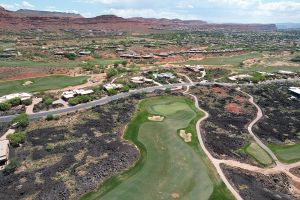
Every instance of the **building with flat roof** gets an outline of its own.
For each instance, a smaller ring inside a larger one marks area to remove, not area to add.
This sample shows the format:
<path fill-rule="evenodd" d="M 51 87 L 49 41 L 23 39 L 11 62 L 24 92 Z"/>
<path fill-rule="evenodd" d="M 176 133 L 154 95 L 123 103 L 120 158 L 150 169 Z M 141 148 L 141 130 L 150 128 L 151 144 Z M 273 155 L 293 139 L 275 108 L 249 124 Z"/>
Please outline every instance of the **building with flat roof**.
<path fill-rule="evenodd" d="M 62 99 L 67 100 L 74 97 L 82 95 L 89 95 L 94 93 L 94 91 L 92 90 L 77 89 L 75 90 L 67 91 L 63 92 L 62 97 Z"/>
<path fill-rule="evenodd" d="M 123 85 L 121 84 L 105 84 L 104 86 L 105 90 L 109 91 L 110 90 L 119 89 L 123 88 Z"/>
<path fill-rule="evenodd" d="M 27 100 L 32 98 L 32 95 L 28 93 L 13 93 L 15 94 L 11 94 L 0 97 L 0 103 L 2 103 L 10 100 L 16 98 L 20 98 L 22 101 Z"/>
<path fill-rule="evenodd" d="M 0 143 L 0 170 L 4 169 L 7 164 L 8 164 L 9 154 L 9 140 L 1 140 Z"/>

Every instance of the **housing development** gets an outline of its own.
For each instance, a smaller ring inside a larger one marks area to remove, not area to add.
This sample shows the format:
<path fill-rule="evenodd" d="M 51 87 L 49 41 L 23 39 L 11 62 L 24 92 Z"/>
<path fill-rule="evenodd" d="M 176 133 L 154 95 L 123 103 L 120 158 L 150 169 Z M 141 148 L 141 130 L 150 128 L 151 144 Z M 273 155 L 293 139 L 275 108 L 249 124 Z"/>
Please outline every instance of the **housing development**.
<path fill-rule="evenodd" d="M 14 11 L 0 7 L 0 200 L 22 199 L 27 200 L 79 199 L 84 200 L 154 200 L 163 199 L 214 200 L 295 200 L 300 199 L 300 29 L 280 29 L 279 25 L 269 23 L 212 23 L 199 20 L 140 18 L 124 18 L 113 15 L 104 15 L 86 18 L 78 14 L 60 12 L 25 10 Z"/>

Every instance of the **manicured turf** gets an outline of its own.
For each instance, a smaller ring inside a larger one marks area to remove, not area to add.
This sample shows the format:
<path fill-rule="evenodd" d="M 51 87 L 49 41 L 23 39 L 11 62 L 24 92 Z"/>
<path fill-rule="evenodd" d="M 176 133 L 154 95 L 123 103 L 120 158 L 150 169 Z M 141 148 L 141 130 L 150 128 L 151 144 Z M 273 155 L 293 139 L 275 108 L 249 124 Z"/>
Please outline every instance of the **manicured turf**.
<path fill-rule="evenodd" d="M 269 144 L 269 148 L 274 152 L 279 160 L 286 163 L 291 163 L 295 162 L 300 161 L 300 143 L 298 143 L 294 145 L 281 145 Z"/>
<path fill-rule="evenodd" d="M 272 158 L 270 157 L 268 153 L 263 150 L 257 143 L 252 143 L 246 147 L 245 151 L 256 160 L 256 161 L 265 166 L 271 165 L 273 162 Z"/>
<path fill-rule="evenodd" d="M 209 57 L 202 60 L 192 60 L 181 63 L 179 64 L 183 64 L 196 65 L 198 64 L 203 65 L 211 65 L 215 66 L 224 65 L 237 65 L 242 62 L 248 59 L 259 57 L 263 56 L 262 55 L 261 53 L 246 53 L 248 54 L 243 54 L 235 56 L 217 57 Z"/>
<path fill-rule="evenodd" d="M 26 61 L 21 61 L 15 60 L 17 61 L 7 60 L 2 60 L 4 61 L 0 61 L 0 67 L 76 67 L 81 66 L 83 65 L 82 61 L 77 60 L 75 61 L 68 61 L 50 62 L 46 62 Z M 96 64 L 101 65 L 106 65 L 113 64 L 116 62 L 123 61 L 119 59 L 96 59 L 94 60 L 87 61 L 88 63 L 96 65 Z"/>
<path fill-rule="evenodd" d="M 125 200 L 170 199 L 179 195 L 180 199 L 234 199 L 216 174 L 210 164 L 204 156 L 198 144 L 195 129 L 195 123 L 203 114 L 196 111 L 191 100 L 181 97 L 159 97 L 145 100 L 140 103 L 140 110 L 137 115 L 128 126 L 125 136 L 125 138 L 133 141 L 139 148 L 141 152 L 141 158 L 135 166 L 130 170 L 118 176 L 108 179 L 97 191 L 86 194 L 82 199 L 106 199 L 110 200 L 119 199 Z M 179 129 L 183 129 L 193 134 L 193 141 L 187 145 L 178 135 Z M 154 114 L 157 115 L 166 116 L 164 122 L 156 122 L 148 121 L 147 117 Z"/>
<path fill-rule="evenodd" d="M 50 76 L 35 78 L 21 80 L 13 81 L 0 82 L 0 96 L 2 96 L 8 94 L 20 92 L 31 92 L 44 91 L 48 90 L 64 88 L 64 87 L 78 85 L 82 84 L 86 82 L 88 78 L 87 76 L 81 76 L 75 77 L 59 75 L 54 75 L 56 76 Z M 32 84 L 25 86 L 22 85 L 27 81 L 29 81 L 33 82 Z"/>

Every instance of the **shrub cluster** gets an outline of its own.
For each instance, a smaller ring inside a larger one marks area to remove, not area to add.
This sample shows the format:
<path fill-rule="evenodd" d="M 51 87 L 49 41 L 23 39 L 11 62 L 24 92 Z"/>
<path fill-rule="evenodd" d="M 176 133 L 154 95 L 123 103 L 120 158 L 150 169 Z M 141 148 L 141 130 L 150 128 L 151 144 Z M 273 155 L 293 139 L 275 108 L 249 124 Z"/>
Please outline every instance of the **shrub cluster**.
<path fill-rule="evenodd" d="M 86 103 L 92 100 L 93 99 L 89 96 L 85 95 L 80 95 L 82 96 L 79 96 L 69 99 L 68 103 L 73 106 L 76 105 L 83 103 Z"/>

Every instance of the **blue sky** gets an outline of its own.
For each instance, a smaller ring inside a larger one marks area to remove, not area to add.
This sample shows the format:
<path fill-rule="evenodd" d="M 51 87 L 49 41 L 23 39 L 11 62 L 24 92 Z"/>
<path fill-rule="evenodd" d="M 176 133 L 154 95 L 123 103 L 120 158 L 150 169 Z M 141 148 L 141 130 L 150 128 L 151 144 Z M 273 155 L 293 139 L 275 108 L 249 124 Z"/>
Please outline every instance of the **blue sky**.
<path fill-rule="evenodd" d="M 114 14 L 123 17 L 144 17 L 167 18 L 194 19 L 199 19 L 211 22 L 223 22 L 246 23 L 269 23 L 292 22 L 300 22 L 300 0 L 214 0 L 25 0 L 0 0 L 0 5 L 10 10 L 16 10 L 22 8 L 39 10 L 58 11 L 79 13 L 86 17 L 92 17 L 105 14 Z"/>

